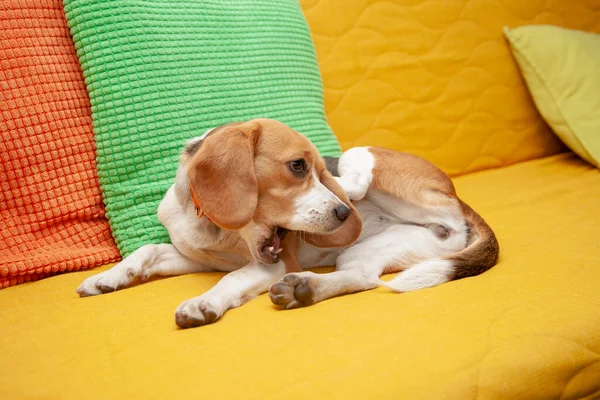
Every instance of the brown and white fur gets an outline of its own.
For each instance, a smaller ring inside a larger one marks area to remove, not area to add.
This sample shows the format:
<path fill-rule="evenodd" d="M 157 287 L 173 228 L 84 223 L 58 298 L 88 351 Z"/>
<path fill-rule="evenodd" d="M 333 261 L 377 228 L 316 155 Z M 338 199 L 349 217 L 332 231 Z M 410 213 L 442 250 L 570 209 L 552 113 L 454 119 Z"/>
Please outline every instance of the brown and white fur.
<path fill-rule="evenodd" d="M 450 179 L 439 169 L 419 157 L 378 148 L 355 148 L 344 152 L 337 165 L 340 177 L 334 179 L 314 146 L 303 136 L 277 121 L 262 119 L 222 126 L 189 141 L 183 153 L 175 181 L 158 208 L 159 219 L 169 232 L 173 244 L 144 245 L 111 269 L 86 279 L 76 291 L 83 297 L 114 291 L 154 276 L 169 276 L 214 270 L 230 272 L 208 292 L 181 303 L 176 312 L 176 324 L 183 328 L 215 322 L 227 311 L 266 291 L 274 303 L 288 309 L 312 304 L 337 295 L 371 289 L 383 285 L 400 292 L 430 287 L 455 279 L 476 275 L 492 267 L 498 257 L 498 244 L 492 231 L 482 218 L 457 197 Z M 336 264 L 336 271 L 325 275 L 299 271 L 303 268 Z M 390 282 L 379 281 L 381 274 L 404 271 Z M 198 205 L 209 219 L 197 215 Z M 283 230 L 293 231 L 283 239 Z M 297 171 L 300 159 L 303 163 L 302 171 Z"/>
<path fill-rule="evenodd" d="M 310 305 L 338 295 L 372 289 L 380 284 L 400 293 L 431 287 L 450 281 L 480 274 L 495 265 L 499 251 L 498 243 L 492 230 L 482 218 L 457 196 L 451 180 L 439 169 L 429 162 L 414 155 L 379 148 L 359 147 L 344 152 L 337 165 L 340 177 L 338 181 L 359 212 L 363 229 L 359 238 L 351 247 L 335 250 L 303 246 L 300 252 L 300 265 L 307 266 L 336 264 L 336 271 L 328 274 L 316 274 L 311 271 L 289 274 L 270 288 L 269 295 L 275 304 L 288 308 Z M 388 283 L 380 280 L 381 274 L 404 271 Z"/>

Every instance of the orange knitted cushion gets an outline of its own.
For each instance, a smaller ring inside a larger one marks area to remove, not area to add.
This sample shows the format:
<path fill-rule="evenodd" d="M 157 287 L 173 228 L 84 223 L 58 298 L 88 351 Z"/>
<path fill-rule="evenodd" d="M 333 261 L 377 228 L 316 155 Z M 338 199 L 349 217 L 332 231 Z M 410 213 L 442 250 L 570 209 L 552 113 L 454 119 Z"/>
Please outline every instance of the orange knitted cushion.
<path fill-rule="evenodd" d="M 107 222 L 97 176 L 89 99 L 60 0 L 4 0 L 0 9 L 0 288 L 45 277 L 59 272 L 83 269 L 117 260 L 119 255 Z"/>

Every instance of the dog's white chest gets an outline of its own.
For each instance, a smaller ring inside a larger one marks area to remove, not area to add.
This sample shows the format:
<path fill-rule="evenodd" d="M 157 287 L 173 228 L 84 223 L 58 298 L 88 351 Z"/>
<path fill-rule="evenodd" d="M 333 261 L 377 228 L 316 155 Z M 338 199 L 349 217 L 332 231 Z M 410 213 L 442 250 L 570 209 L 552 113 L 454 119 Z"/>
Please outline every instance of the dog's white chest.
<path fill-rule="evenodd" d="M 240 268 L 248 263 L 250 255 L 244 240 L 237 233 L 224 231 L 204 218 L 196 218 L 192 206 L 187 210 L 179 205 L 175 193 L 175 188 L 171 187 L 167 192 L 158 209 L 158 215 L 161 222 L 168 230 L 173 244 L 183 255 L 195 261 L 222 271 L 232 271 Z"/>

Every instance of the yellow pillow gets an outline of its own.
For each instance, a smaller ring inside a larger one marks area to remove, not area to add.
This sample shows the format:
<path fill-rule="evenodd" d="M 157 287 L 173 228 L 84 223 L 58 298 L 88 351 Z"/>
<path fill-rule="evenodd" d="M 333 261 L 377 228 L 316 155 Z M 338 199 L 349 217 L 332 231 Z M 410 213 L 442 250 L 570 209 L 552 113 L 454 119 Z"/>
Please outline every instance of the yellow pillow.
<path fill-rule="evenodd" d="M 600 35 L 586 32 L 545 25 L 531 25 L 513 29 L 505 28 L 504 32 L 510 44 L 515 58 L 521 70 L 530 92 L 541 115 L 565 144 L 581 157 L 596 166 L 600 167 Z"/>

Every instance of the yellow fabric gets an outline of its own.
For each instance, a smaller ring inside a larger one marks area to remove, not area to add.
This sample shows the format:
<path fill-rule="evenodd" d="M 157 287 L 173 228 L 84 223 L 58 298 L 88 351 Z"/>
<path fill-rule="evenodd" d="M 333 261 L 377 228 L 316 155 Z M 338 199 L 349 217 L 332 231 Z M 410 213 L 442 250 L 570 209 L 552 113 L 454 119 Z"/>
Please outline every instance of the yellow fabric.
<path fill-rule="evenodd" d="M 511 45 L 515 58 L 519 65 L 530 92 L 540 113 L 564 143 L 585 160 L 596 166 L 600 166 L 600 35 L 591 33 L 551 26 L 525 26 L 514 29 L 505 28 L 505 34 Z"/>
<path fill-rule="evenodd" d="M 329 122 L 345 149 L 361 145 L 378 145 L 418 154 L 432 161 L 452 175 L 506 165 L 557 153 L 563 150 L 560 142 L 536 112 L 502 32 L 502 27 L 529 24 L 551 24 L 600 33 L 600 7 L 592 0 L 549 1 L 427 0 L 301 0 L 315 43 L 324 84 L 325 104 Z"/>
<path fill-rule="evenodd" d="M 502 249 L 499 264 L 483 275 L 408 294 L 394 294 L 382 289 L 332 299 L 308 308 L 289 311 L 276 311 L 265 294 L 230 312 L 216 324 L 196 329 L 176 330 L 173 312 L 180 302 L 210 288 L 222 274 L 197 274 L 159 280 L 115 293 L 80 300 L 74 290 L 83 279 L 100 270 L 72 273 L 0 291 L 0 398 L 13 400 L 24 399 L 321 399 L 578 399 L 600 395 L 600 253 L 598 237 L 600 185 L 600 172 L 570 153 L 456 178 L 457 191 L 495 227 Z"/>

